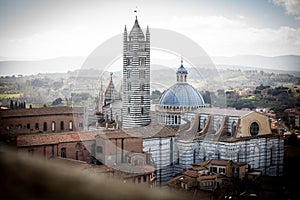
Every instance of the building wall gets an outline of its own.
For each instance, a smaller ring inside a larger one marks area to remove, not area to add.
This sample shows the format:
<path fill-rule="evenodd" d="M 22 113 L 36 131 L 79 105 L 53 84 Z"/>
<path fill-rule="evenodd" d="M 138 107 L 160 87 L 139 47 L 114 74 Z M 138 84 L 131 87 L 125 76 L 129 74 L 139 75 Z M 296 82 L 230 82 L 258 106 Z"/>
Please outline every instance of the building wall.
<path fill-rule="evenodd" d="M 107 138 L 102 136 L 96 138 L 96 158 L 102 163 L 107 165 L 111 165 L 125 162 L 125 157 L 128 152 L 131 152 L 142 153 L 142 139 L 140 138 Z M 98 150 L 102 149 L 102 151 Z"/>
<path fill-rule="evenodd" d="M 183 167 L 178 164 L 178 156 L 179 150 L 176 144 L 175 137 L 168 137 L 166 138 L 153 138 L 143 139 L 143 151 L 149 153 L 150 153 L 156 168 L 157 182 L 160 183 L 165 183 L 172 178 L 173 173 L 177 173 L 181 171 L 182 171 Z"/>
<path fill-rule="evenodd" d="M 38 157 L 42 157 L 49 158 L 55 156 L 62 156 L 62 149 L 65 148 L 65 158 L 84 161 L 89 162 L 91 162 L 91 157 L 89 149 L 91 145 L 95 143 L 95 140 L 87 141 L 80 142 L 82 141 L 74 142 L 70 142 L 55 144 L 50 144 L 35 146 L 23 147 L 19 147 L 17 151 L 26 153 L 30 156 Z"/>
<path fill-rule="evenodd" d="M 237 137 L 247 137 L 251 136 L 250 131 L 250 126 L 252 122 L 255 122 L 259 124 L 260 131 L 259 129 L 259 135 L 264 135 L 273 133 L 271 131 L 270 123 L 268 117 L 265 116 L 261 114 L 254 112 L 250 114 L 242 118 L 241 117 L 241 121 Z"/>
<path fill-rule="evenodd" d="M 143 151 L 151 153 L 151 154 L 157 169 L 157 180 L 160 184 L 166 182 L 171 179 L 173 173 L 178 173 L 183 169 L 192 167 L 192 163 L 212 159 L 232 160 L 235 162 L 245 162 L 249 164 L 250 168 L 262 171 L 263 174 L 274 176 L 281 176 L 283 173 L 283 160 L 284 146 L 283 139 L 279 137 L 271 137 L 255 138 L 233 142 L 221 142 L 205 140 L 191 141 L 178 140 L 174 137 L 169 137 L 167 138 L 159 138 L 143 139 Z"/>
<path fill-rule="evenodd" d="M 8 131 L 14 133 L 20 133 L 51 132 L 59 132 L 76 131 L 83 130 L 84 117 L 83 114 L 61 114 L 57 113 L 59 114 L 47 115 L 26 116 L 20 117 L 14 117 L 2 118 L 0 119 L 1 123 L 0 128 L 3 132 Z M 52 128 L 52 122 L 55 122 L 55 126 L 54 131 Z M 70 121 L 72 124 L 72 129 L 70 129 L 69 125 Z M 63 129 L 61 129 L 61 122 L 63 122 Z M 44 123 L 46 123 L 46 129 L 44 129 Z M 36 124 L 38 124 L 38 127 L 36 127 Z"/>

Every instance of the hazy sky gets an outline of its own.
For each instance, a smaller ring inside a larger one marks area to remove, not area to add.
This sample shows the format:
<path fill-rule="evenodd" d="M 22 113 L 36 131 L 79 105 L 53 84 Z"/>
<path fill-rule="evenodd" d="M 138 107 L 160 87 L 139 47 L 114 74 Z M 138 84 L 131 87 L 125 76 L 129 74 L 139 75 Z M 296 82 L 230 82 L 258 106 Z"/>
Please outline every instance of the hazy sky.
<path fill-rule="evenodd" d="M 125 23 L 130 30 L 134 22 L 134 11 L 137 5 L 140 25 L 145 27 L 162 28 L 178 32 L 187 36 L 196 42 L 211 56 L 228 56 L 248 54 L 271 56 L 294 54 L 300 55 L 300 0 L 211 0 L 207 1 L 195 0 L 166 0 L 162 1 L 128 0 L 112 1 L 102 0 L 0 0 L 0 57 L 7 59 L 39 59 L 66 56 L 87 56 L 104 41 L 113 36 L 123 32 Z"/>

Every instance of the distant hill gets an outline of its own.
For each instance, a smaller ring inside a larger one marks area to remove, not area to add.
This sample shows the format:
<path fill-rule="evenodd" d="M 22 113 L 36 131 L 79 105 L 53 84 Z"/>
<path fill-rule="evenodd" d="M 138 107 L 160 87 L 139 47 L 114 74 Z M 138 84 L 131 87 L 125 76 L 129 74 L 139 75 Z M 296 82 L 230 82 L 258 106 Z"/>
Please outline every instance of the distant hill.
<path fill-rule="evenodd" d="M 18 61 L 10 60 L 0 61 L 0 76 L 13 75 L 29 75 L 41 73 L 56 73 L 54 72 L 64 73 L 78 69 L 80 69 L 85 61 L 85 57 L 75 57 L 62 57 L 51 59 L 31 61 Z M 288 73 L 293 74 L 300 71 L 300 55 L 291 55 L 283 56 L 269 57 L 253 55 L 244 55 L 242 56 L 224 57 L 220 56 L 212 57 L 214 64 L 218 67 L 226 66 L 229 67 L 231 66 L 240 68 L 242 70 L 251 68 L 252 69 L 271 70 L 275 70 Z M 91 63 L 85 63 L 92 67 L 99 65 L 98 61 L 96 60 Z M 197 62 L 193 64 L 197 66 Z"/>
<path fill-rule="evenodd" d="M 241 56 L 226 57 L 220 56 L 212 57 L 214 64 L 219 65 L 227 65 L 242 66 L 254 68 L 259 69 L 268 69 L 284 71 L 300 71 L 300 56 L 298 55 L 287 55 L 283 56 L 269 57 L 254 55 L 243 55 Z"/>
<path fill-rule="evenodd" d="M 79 69 L 84 61 L 86 57 L 58 57 L 60 58 L 47 59 L 43 60 L 23 61 L 14 61 L 12 60 L 0 61 L 0 75 L 3 76 L 10 75 L 8 76 L 15 75 L 34 75 L 40 73 L 66 73 L 67 71 Z"/>

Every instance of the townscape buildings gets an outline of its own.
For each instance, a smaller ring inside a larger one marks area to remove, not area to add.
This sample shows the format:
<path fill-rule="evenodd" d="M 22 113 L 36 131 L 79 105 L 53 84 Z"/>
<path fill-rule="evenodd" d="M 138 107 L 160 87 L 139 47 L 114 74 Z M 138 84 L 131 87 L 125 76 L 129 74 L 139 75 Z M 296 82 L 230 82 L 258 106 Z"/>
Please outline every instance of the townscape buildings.
<path fill-rule="evenodd" d="M 136 18 L 132 29 L 128 35 L 126 26 L 124 31 L 123 46 L 123 80 L 122 91 L 118 92 L 113 83 L 112 77 L 105 91 L 100 89 L 98 108 L 98 120 L 97 127 L 92 131 L 85 130 L 86 120 L 85 108 L 53 107 L 11 110 L 1 110 L 1 131 L 31 133 L 30 135 L 22 135 L 17 137 L 16 144 L 19 151 L 26 152 L 31 155 L 41 155 L 47 158 L 57 156 L 108 166 L 117 171 L 126 175 L 126 179 L 137 183 L 146 182 L 152 186 L 157 182 L 163 184 L 168 182 L 176 174 L 181 173 L 188 176 L 193 182 L 185 181 L 188 177 L 179 177 L 176 181 L 186 188 L 199 184 L 200 188 L 207 189 L 215 187 L 217 179 L 216 172 L 242 178 L 252 169 L 271 176 L 281 176 L 283 172 L 283 160 L 284 146 L 283 139 L 277 132 L 273 132 L 269 118 L 265 115 L 254 111 L 237 110 L 222 108 L 214 108 L 204 102 L 202 95 L 192 86 L 188 82 L 188 72 L 182 61 L 174 77 L 177 82 L 163 93 L 159 103 L 155 108 L 155 112 L 150 111 L 150 31 L 148 26 L 145 35 Z"/>

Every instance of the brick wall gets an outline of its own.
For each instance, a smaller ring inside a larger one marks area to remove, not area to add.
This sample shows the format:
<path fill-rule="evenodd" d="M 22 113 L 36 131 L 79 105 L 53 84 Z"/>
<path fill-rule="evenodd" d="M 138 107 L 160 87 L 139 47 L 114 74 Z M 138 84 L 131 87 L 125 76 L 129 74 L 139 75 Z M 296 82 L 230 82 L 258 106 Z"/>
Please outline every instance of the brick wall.
<path fill-rule="evenodd" d="M 19 147 L 18 150 L 19 152 L 23 152 L 28 154 L 28 156 L 49 158 L 53 156 L 62 156 L 62 149 L 65 148 L 65 157 L 71 159 L 84 161 L 89 162 L 91 162 L 91 155 L 90 151 L 93 144 L 95 144 L 95 140 L 90 140 L 92 141 L 84 141 L 60 143 L 58 144 L 44 145 L 25 147 Z"/>

